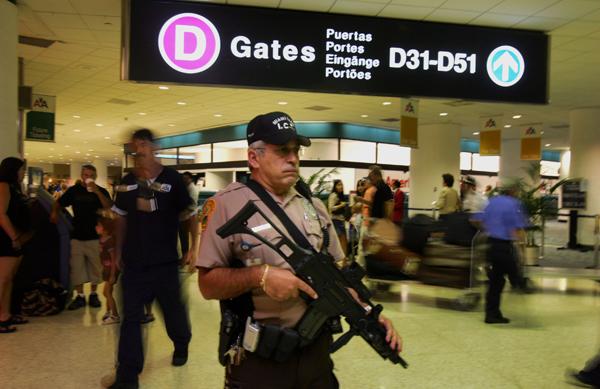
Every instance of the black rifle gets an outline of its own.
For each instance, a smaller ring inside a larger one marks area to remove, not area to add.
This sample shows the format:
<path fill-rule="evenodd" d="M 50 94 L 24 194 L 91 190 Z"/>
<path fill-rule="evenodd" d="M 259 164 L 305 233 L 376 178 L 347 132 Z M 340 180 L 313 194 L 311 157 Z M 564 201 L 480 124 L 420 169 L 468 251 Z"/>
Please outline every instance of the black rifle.
<path fill-rule="evenodd" d="M 316 337 L 327 320 L 343 316 L 351 328 L 333 343 L 329 352 L 333 353 L 350 341 L 353 336 L 359 335 L 383 358 L 407 368 L 408 364 L 400 356 L 385 340 L 387 331 L 378 319 L 383 308 L 380 304 L 374 305 L 370 300 L 371 294 L 361 281 L 365 274 L 364 270 L 355 262 L 350 266 L 341 270 L 336 266 L 332 257 L 328 255 L 300 247 L 282 233 L 252 201 L 248 201 L 238 213 L 216 231 L 222 239 L 234 234 L 249 234 L 262 242 L 275 251 L 291 265 L 296 275 L 312 287 L 318 293 L 318 298 L 314 300 L 302 293 L 308 304 L 308 308 L 297 327 L 301 339 L 301 344 L 308 344 Z M 280 240 L 272 243 L 248 227 L 246 221 L 258 212 L 266 222 L 280 234 Z M 363 307 L 348 290 L 353 288 L 361 299 L 367 306 Z"/>

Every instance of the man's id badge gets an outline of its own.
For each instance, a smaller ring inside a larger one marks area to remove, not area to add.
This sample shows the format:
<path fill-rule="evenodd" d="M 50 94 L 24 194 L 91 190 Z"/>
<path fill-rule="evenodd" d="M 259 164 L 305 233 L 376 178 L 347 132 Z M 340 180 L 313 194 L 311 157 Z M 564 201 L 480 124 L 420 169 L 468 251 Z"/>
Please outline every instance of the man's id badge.
<path fill-rule="evenodd" d="M 148 198 L 138 197 L 137 200 L 137 210 L 143 212 L 148 212 L 148 213 L 156 211 L 158 208 L 156 198 Z"/>

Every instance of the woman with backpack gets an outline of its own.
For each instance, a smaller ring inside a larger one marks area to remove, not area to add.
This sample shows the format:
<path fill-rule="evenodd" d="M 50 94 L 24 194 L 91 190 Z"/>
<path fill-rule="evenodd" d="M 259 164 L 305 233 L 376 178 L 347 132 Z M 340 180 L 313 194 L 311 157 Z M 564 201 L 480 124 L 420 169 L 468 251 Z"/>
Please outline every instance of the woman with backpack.
<path fill-rule="evenodd" d="M 11 333 L 16 331 L 15 325 L 28 323 L 26 319 L 17 315 L 11 316 L 11 309 L 10 305 L 13 279 L 22 258 L 22 246 L 29 238 L 30 219 L 25 197 L 22 192 L 21 186 L 25 173 L 25 162 L 19 158 L 7 157 L 0 164 L 0 333 Z"/>

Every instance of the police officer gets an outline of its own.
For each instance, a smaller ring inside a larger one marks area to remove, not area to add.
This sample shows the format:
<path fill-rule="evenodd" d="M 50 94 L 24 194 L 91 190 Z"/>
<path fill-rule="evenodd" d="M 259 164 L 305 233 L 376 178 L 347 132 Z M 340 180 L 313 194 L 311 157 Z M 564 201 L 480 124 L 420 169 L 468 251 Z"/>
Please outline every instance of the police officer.
<path fill-rule="evenodd" d="M 144 304 L 150 303 L 156 298 L 162 309 L 167 332 L 174 345 L 172 364 L 176 366 L 184 365 L 187 361 L 191 330 L 186 310 L 181 300 L 180 284 L 178 272 L 177 234 L 180 214 L 190 206 L 191 200 L 181 177 L 175 170 L 162 166 L 154 155 L 153 135 L 148 129 L 142 129 L 134 132 L 131 144 L 135 153 L 135 171 L 125 176 L 117 189 L 117 195 L 113 209 L 118 215 L 116 237 L 116 258 L 123 264 L 122 277 L 124 319 L 121 323 L 116 382 L 109 388 L 116 389 L 138 388 L 138 376 L 143 369 L 143 350 L 141 332 L 141 322 L 144 317 Z M 189 255 L 196 254 L 191 250 Z"/>
<path fill-rule="evenodd" d="M 245 304 L 253 307 L 252 319 L 262 324 L 274 324 L 282 328 L 293 329 L 305 312 L 307 305 L 299 296 L 300 290 L 314 298 L 318 297 L 313 289 L 294 274 L 289 264 L 272 250 L 252 236 L 236 234 L 222 240 L 215 231 L 237 213 L 247 201 L 252 200 L 281 231 L 285 231 L 279 220 L 254 191 L 240 183 L 233 183 L 205 203 L 203 215 L 206 226 L 202 234 L 197 264 L 199 286 L 204 298 L 226 300 L 249 294 L 252 298 Z M 308 147 L 311 143 L 309 139 L 296 133 L 295 123 L 286 113 L 274 112 L 255 117 L 247 126 L 248 160 L 252 179 L 262 186 L 289 217 L 316 250 L 324 249 L 338 262 L 345 258 L 324 204 L 319 200 L 308 199 L 295 188 L 299 171 L 299 151 L 301 146 Z M 296 350 L 286 362 L 276 362 L 252 352 L 235 349 L 226 367 L 225 388 L 294 388 L 329 389 L 338 387 L 328 349 L 332 339 L 330 332 L 325 331 L 309 345 Z M 253 228 L 266 239 L 277 241 L 278 233 L 256 214 L 248 220 L 248 227 Z M 401 349 L 401 341 L 389 320 L 380 317 L 388 331 L 387 338 L 392 348 Z M 322 246 L 327 243 L 326 234 L 330 237 L 327 247 Z M 239 260 L 241 267 L 234 267 Z"/>
<path fill-rule="evenodd" d="M 490 198 L 489 203 L 481 216 L 475 219 L 480 219 L 488 236 L 488 244 L 487 259 L 490 267 L 488 271 L 489 284 L 486 296 L 485 323 L 492 324 L 506 324 L 511 321 L 502 315 L 500 308 L 500 301 L 505 282 L 505 275 L 509 277 L 511 284 L 518 288 L 526 289 L 526 282 L 523 278 L 520 271 L 514 241 L 523 242 L 525 237 L 524 229 L 528 224 L 527 218 L 520 202 L 516 197 L 519 188 L 517 182 L 509 179 L 505 179 L 501 190 L 501 194 Z"/>

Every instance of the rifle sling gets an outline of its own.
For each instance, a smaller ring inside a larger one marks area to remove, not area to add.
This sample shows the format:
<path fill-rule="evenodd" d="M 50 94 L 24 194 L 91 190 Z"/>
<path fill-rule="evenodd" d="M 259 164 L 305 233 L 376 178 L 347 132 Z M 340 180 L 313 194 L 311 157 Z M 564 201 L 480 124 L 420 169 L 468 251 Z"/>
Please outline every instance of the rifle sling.
<path fill-rule="evenodd" d="M 283 227 L 290 235 L 295 243 L 303 248 L 314 252 L 315 250 L 306 238 L 294 223 L 287 215 L 281 207 L 277 204 L 273 198 L 260 184 L 250 178 L 246 184 L 246 186 L 254 192 L 282 223 Z"/>

